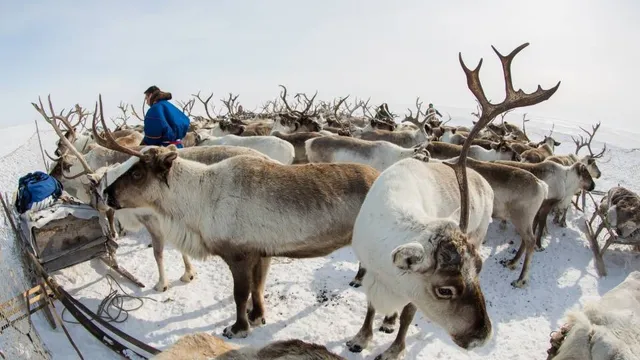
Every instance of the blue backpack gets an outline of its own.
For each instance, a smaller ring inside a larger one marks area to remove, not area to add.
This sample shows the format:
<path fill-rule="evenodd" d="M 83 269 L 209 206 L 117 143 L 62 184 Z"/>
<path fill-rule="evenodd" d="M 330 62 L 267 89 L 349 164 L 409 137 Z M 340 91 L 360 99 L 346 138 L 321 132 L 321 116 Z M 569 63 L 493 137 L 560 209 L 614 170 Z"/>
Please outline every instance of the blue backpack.
<path fill-rule="evenodd" d="M 16 199 L 15 206 L 18 212 L 22 214 L 32 208 L 33 204 L 42 202 L 44 200 L 49 200 L 52 202 L 56 200 L 61 196 L 63 188 L 62 184 L 55 178 L 41 171 L 37 171 L 27 174 L 19 179 L 18 193 Z"/>

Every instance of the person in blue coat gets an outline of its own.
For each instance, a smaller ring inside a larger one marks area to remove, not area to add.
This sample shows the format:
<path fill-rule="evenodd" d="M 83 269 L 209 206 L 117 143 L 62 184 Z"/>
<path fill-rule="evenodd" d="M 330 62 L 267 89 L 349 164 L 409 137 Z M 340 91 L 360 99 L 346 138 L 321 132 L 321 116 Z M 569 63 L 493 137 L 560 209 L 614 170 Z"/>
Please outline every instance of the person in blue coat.
<path fill-rule="evenodd" d="M 171 93 L 162 91 L 156 86 L 150 86 L 144 93 L 146 102 L 150 107 L 145 115 L 144 122 L 144 135 L 141 145 L 146 145 L 167 146 L 172 144 L 179 148 L 183 148 L 182 140 L 187 134 L 190 124 L 190 119 L 178 108 L 169 102 L 172 97 Z"/>

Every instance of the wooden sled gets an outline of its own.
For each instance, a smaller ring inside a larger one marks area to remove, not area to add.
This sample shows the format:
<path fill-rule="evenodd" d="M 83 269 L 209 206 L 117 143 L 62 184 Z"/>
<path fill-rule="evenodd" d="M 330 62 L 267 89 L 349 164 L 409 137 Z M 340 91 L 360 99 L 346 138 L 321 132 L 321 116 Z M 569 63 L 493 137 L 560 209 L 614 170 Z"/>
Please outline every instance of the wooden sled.
<path fill-rule="evenodd" d="M 595 200 L 591 194 L 588 194 L 594 204 L 595 210 L 590 220 L 585 220 L 585 232 L 594 256 L 596 270 L 599 276 L 602 277 L 607 275 L 606 267 L 604 263 L 603 256 L 606 251 L 612 244 L 629 245 L 639 247 L 640 245 L 640 236 L 635 236 L 627 238 L 619 237 L 611 227 L 607 220 L 606 215 L 600 211 L 600 204 Z M 604 237 L 604 246 L 600 247 L 598 239 L 603 230 L 606 230 Z M 599 219 L 599 223 L 596 230 L 594 231 L 595 219 Z"/>

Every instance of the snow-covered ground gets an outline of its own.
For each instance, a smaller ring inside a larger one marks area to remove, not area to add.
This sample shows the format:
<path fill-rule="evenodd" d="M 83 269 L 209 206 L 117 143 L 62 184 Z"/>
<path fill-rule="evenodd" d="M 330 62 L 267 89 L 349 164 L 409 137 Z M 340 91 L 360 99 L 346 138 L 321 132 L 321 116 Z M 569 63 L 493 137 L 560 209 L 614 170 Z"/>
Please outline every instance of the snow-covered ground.
<path fill-rule="evenodd" d="M 581 229 L 581 217 L 573 208 L 568 217 L 568 228 L 559 228 L 549 222 L 550 234 L 543 240 L 547 250 L 535 254 L 531 265 L 530 284 L 526 289 L 513 289 L 509 283 L 518 277 L 520 268 L 513 272 L 500 265 L 500 260 L 512 256 L 520 240 L 511 225 L 503 232 L 495 222 L 491 224 L 482 253 L 485 261 L 481 275 L 481 282 L 494 328 L 493 339 L 485 346 L 467 353 L 454 345 L 446 333 L 418 313 L 407 337 L 406 359 L 544 359 L 549 345 L 549 333 L 557 328 L 564 312 L 590 298 L 598 297 L 618 284 L 633 270 L 640 270 L 640 255 L 622 247 L 615 247 L 606 254 L 605 261 L 609 275 L 601 279 L 596 275 L 591 251 Z M 348 246 L 324 258 L 297 260 L 278 258 L 273 261 L 266 287 L 267 324 L 254 330 L 246 339 L 231 340 L 235 344 L 260 346 L 274 340 L 296 338 L 325 345 L 331 350 L 349 359 L 371 359 L 388 347 L 396 335 L 376 332 L 369 348 L 360 354 L 350 353 L 344 344 L 358 331 L 364 318 L 366 305 L 364 293 L 347 285 L 357 270 L 357 260 Z M 221 336 L 223 328 L 233 323 L 235 311 L 230 271 L 219 258 L 193 262 L 199 275 L 188 285 L 178 281 L 184 270 L 180 254 L 169 245 L 165 252 L 165 265 L 171 288 L 162 294 L 152 290 L 158 276 L 148 234 L 143 231 L 119 240 L 118 259 L 120 264 L 140 279 L 146 286 L 143 290 L 114 274 L 129 294 L 150 297 L 139 310 L 131 312 L 127 321 L 116 326 L 131 335 L 161 349 L 173 343 L 182 335 L 194 332 L 206 332 Z M 618 184 L 640 192 L 640 151 L 629 150 L 640 145 L 640 135 L 615 131 L 603 125 L 593 146 L 599 149 L 605 140 L 610 151 L 599 166 L 604 176 L 597 181 L 597 189 L 603 191 Z M 100 261 L 91 261 L 59 272 L 54 276 L 64 288 L 94 311 L 110 291 L 105 275 L 111 272 Z M 12 153 L 14 148 L 0 149 L 5 156 L 0 160 L 0 184 L 3 191 L 14 191 L 19 176 L 43 166 L 36 140 L 31 139 L 27 145 Z M 61 329 L 52 331 L 41 315 L 33 316 L 39 333 L 56 360 L 77 358 Z M 93 359 L 117 359 L 116 355 L 91 336 L 82 326 L 68 323 L 67 327 L 85 357 Z M 0 241 L 0 270 L 20 265 L 10 252 L 14 239 L 3 223 Z M 555 123 L 554 137 L 563 144 L 556 151 L 560 154 L 573 152 L 574 146 L 569 135 L 578 133 L 577 125 Z M 17 145 L 29 139 L 36 127 L 26 126 L 2 129 L 4 139 L 15 139 Z M 548 121 L 537 119 L 526 124 L 530 137 L 537 139 L 548 132 L 551 126 Z M 56 135 L 47 129 L 43 136 L 46 148 L 51 149 Z M 467 118 L 464 122 L 451 112 L 456 122 L 470 124 Z"/>

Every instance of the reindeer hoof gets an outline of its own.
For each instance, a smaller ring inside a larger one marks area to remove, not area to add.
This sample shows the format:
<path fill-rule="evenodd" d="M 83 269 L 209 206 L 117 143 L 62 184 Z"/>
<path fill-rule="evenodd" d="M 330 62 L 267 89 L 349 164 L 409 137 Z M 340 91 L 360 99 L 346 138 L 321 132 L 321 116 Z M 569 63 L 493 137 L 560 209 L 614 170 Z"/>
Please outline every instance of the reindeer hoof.
<path fill-rule="evenodd" d="M 536 246 L 535 249 L 536 252 L 541 252 L 545 250 L 547 248 L 541 247 Z"/>
<path fill-rule="evenodd" d="M 528 282 L 527 280 L 517 280 L 515 281 L 514 281 L 510 284 L 515 288 L 524 288 L 527 286 Z"/>
<path fill-rule="evenodd" d="M 195 277 L 195 273 L 184 273 L 180 279 L 182 282 L 187 283 L 191 282 Z"/>
<path fill-rule="evenodd" d="M 512 260 L 510 260 L 504 259 L 500 261 L 500 264 L 509 269 L 510 270 L 515 270 L 517 266 L 517 262 L 515 262 Z"/>
<path fill-rule="evenodd" d="M 394 327 L 387 325 L 384 324 L 380 326 L 379 331 L 384 333 L 389 334 L 393 333 L 395 331 Z"/>
<path fill-rule="evenodd" d="M 242 330 L 234 331 L 233 328 L 235 325 L 228 327 L 224 329 L 223 334 L 223 336 L 229 339 L 236 338 L 245 338 L 249 335 L 249 330 Z"/>
<path fill-rule="evenodd" d="M 362 285 L 361 282 L 361 280 L 357 279 L 355 279 L 353 280 L 348 284 L 352 287 L 357 288 L 358 288 Z"/>
<path fill-rule="evenodd" d="M 164 292 L 168 290 L 168 285 L 159 283 L 154 286 L 154 289 L 159 292 Z"/>
<path fill-rule="evenodd" d="M 350 352 L 359 353 L 363 351 L 366 348 L 371 337 L 369 336 L 363 336 L 359 334 L 352 339 L 346 342 L 346 344 Z"/>

